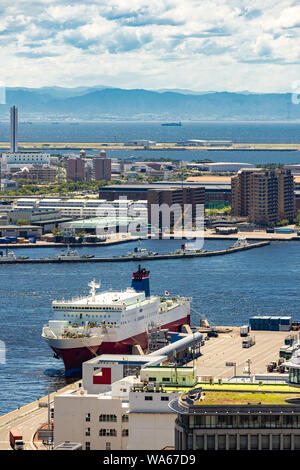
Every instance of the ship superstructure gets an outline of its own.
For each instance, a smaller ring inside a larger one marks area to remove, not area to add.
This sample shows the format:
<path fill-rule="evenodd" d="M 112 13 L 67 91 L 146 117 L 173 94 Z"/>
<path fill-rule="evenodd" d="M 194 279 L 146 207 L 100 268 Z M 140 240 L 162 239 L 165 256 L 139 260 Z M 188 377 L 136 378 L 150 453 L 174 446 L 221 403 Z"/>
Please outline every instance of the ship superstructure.
<path fill-rule="evenodd" d="M 82 363 L 97 355 L 105 353 L 131 353 L 132 346 L 140 344 L 143 349 L 147 349 L 147 333 L 151 325 L 155 324 L 173 331 L 180 331 L 182 325 L 190 323 L 190 299 L 181 297 L 163 298 L 150 295 L 149 272 L 139 266 L 138 272 L 133 273 L 131 287 L 123 291 L 108 291 L 97 293 L 96 289 L 101 286 L 94 281 L 89 284 L 91 288 L 88 296 L 67 300 L 54 301 L 52 304 L 54 319 L 44 326 L 42 335 L 54 352 L 55 356 L 63 360 L 67 371 L 80 368 Z"/>

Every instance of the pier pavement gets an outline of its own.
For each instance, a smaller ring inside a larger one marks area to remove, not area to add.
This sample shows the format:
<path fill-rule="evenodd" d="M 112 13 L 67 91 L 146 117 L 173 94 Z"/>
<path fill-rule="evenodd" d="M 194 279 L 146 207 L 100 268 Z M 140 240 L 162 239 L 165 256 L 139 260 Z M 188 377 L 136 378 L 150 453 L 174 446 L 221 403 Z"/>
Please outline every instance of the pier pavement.
<path fill-rule="evenodd" d="M 0 450 L 12 450 L 9 441 L 9 431 L 12 429 L 17 429 L 21 431 L 25 445 L 25 450 L 36 450 L 36 447 L 33 443 L 33 439 L 38 429 L 39 429 L 48 422 L 48 396 L 43 397 L 34 401 L 4 415 L 0 416 Z M 54 397 L 57 394 L 65 393 L 65 391 L 79 389 L 79 384 L 83 381 L 79 380 L 62 388 L 56 392 L 50 393 L 50 406 L 53 405 Z"/>

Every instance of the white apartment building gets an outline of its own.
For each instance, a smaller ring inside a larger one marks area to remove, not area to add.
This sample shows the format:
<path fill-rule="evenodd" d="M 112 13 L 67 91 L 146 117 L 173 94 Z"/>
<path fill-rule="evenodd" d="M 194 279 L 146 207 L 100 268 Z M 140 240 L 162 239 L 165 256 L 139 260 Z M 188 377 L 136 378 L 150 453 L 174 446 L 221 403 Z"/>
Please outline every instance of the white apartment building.
<path fill-rule="evenodd" d="M 2 153 L 1 166 L 2 172 L 9 172 L 11 169 L 22 168 L 29 165 L 50 165 L 50 154 L 45 153 L 29 152 L 16 152 L 14 153 Z"/>
<path fill-rule="evenodd" d="M 116 383 L 111 392 L 96 394 L 89 394 L 86 390 L 82 389 L 67 392 L 61 395 L 56 395 L 54 401 L 54 447 L 65 441 L 81 443 L 83 450 L 126 450 L 128 446 L 128 437 L 129 433 L 128 422 L 128 386 L 122 381 Z"/>
<path fill-rule="evenodd" d="M 127 445 L 127 450 L 161 450 L 166 447 L 172 447 L 175 445 L 174 434 L 176 414 L 170 412 L 168 404 L 171 400 L 177 398 L 179 394 L 176 392 L 155 391 L 151 392 L 143 391 L 136 391 L 133 386 L 129 394 L 129 409 L 128 413 L 129 419 L 128 427 L 129 437 Z"/>
<path fill-rule="evenodd" d="M 54 397 L 54 446 L 66 441 L 82 443 L 83 449 L 90 450 L 161 450 L 166 447 L 174 446 L 175 426 L 176 414 L 171 411 L 168 405 L 171 400 L 178 397 L 180 392 L 175 388 L 167 388 L 168 383 L 173 382 L 174 370 L 170 367 L 155 367 L 166 360 L 166 356 L 128 355 L 105 355 L 105 354 L 83 363 L 83 386 L 76 390 L 71 390 Z M 190 367 L 177 369 L 178 374 L 184 374 L 188 379 L 186 385 L 193 381 L 195 370 Z M 157 376 L 154 383 L 149 380 L 153 375 Z M 135 375 L 126 376 L 126 374 L 134 371 Z M 179 383 L 183 383 L 182 378 Z"/>
<path fill-rule="evenodd" d="M 37 207 L 45 209 L 53 209 L 60 210 L 62 216 L 86 219 L 95 217 L 116 216 L 122 215 L 122 211 L 125 211 L 127 216 L 141 216 L 147 214 L 147 201 L 138 201 L 124 200 L 121 204 L 119 200 L 113 201 L 108 201 L 101 199 L 73 199 L 51 198 L 20 198 L 17 202 L 16 208 L 28 208 Z"/>

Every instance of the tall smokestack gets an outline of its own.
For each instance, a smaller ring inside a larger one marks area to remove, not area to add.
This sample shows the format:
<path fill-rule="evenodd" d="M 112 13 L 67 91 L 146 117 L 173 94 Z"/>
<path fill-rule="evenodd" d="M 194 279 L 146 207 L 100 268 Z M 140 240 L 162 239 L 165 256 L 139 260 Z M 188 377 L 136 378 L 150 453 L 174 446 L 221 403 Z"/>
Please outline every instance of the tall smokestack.
<path fill-rule="evenodd" d="M 15 105 L 10 108 L 10 124 L 11 128 L 10 147 L 10 152 L 14 153 L 18 151 L 18 109 Z"/>

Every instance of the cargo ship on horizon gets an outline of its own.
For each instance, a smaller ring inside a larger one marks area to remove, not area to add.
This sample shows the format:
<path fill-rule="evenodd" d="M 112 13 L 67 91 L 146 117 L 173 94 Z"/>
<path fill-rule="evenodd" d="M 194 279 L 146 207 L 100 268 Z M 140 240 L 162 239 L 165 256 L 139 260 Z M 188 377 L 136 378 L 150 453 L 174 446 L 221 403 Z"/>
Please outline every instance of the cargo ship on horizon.
<path fill-rule="evenodd" d="M 106 353 L 118 354 L 130 354 L 134 345 L 140 345 L 144 351 L 148 345 L 148 331 L 152 324 L 175 332 L 180 331 L 183 324 L 190 324 L 190 299 L 181 297 L 163 298 L 150 295 L 149 271 L 139 266 L 138 270 L 133 273 L 131 287 L 123 291 L 107 291 L 96 293 L 96 289 L 101 286 L 94 281 L 90 282 L 90 295 L 69 300 L 52 301 L 52 307 L 55 317 L 43 327 L 42 336 L 54 352 L 55 357 L 63 360 L 67 376 L 80 369 L 82 363 L 98 355 Z"/>
<path fill-rule="evenodd" d="M 162 123 L 161 126 L 173 126 L 180 127 L 182 126 L 182 122 L 170 122 L 168 123 Z"/>

